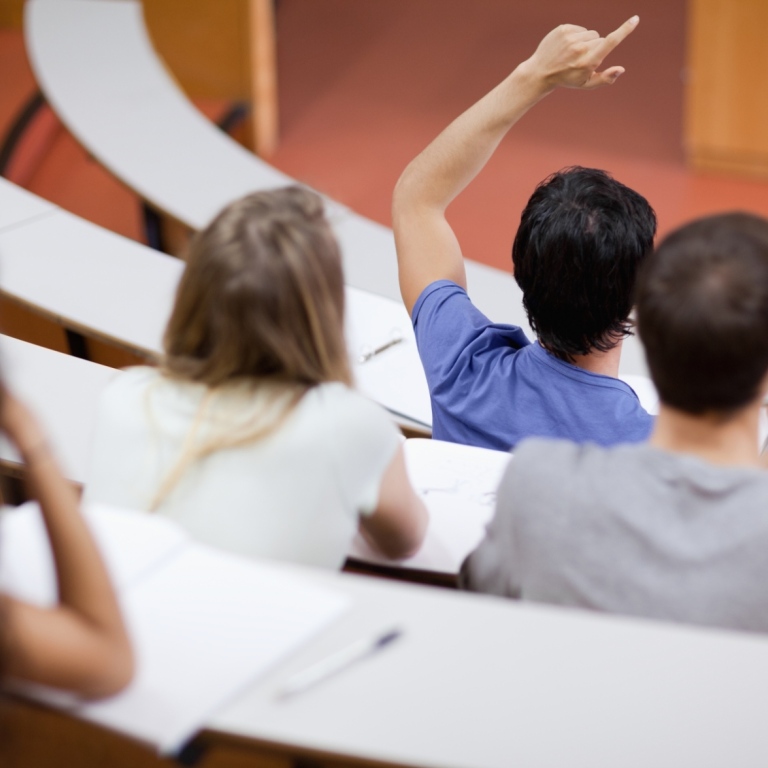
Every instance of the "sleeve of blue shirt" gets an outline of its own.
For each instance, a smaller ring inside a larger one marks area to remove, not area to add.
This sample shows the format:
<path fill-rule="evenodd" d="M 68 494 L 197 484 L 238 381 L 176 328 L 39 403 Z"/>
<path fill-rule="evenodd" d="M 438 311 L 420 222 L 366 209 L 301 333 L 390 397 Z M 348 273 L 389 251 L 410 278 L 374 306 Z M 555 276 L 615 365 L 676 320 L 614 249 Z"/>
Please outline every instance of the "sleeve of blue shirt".
<path fill-rule="evenodd" d="M 413 308 L 412 317 L 419 352 L 425 371 L 430 390 L 433 396 L 444 386 L 455 384 L 463 377 L 476 375 L 482 367 L 478 358 L 502 345 L 519 348 L 531 343 L 518 326 L 494 324 L 478 309 L 472 304 L 465 289 L 450 280 L 440 280 L 432 283 L 424 289 Z"/>

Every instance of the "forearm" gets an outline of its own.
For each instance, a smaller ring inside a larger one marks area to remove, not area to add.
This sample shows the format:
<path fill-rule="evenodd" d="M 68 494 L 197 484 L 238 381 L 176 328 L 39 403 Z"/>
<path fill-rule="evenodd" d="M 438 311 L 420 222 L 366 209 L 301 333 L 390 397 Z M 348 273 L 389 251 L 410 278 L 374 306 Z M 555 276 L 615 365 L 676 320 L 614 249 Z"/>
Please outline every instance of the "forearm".
<path fill-rule="evenodd" d="M 398 559 L 412 555 L 418 550 L 424 539 L 428 525 L 428 513 L 426 507 L 413 488 L 407 473 L 403 448 L 399 447 L 382 479 L 377 509 L 371 514 L 360 519 L 360 529 L 363 535 L 370 544 L 388 557 Z"/>
<path fill-rule="evenodd" d="M 129 641 L 109 578 L 94 541 L 79 511 L 75 491 L 61 474 L 48 444 L 34 417 L 6 391 L 3 395 L 3 426 L 8 436 L 17 447 L 26 466 L 30 490 L 39 503 L 53 554 L 59 589 L 59 604 L 49 609 L 40 608 L 0 596 L 0 619 L 4 623 L 3 651 L 7 675 L 74 690 L 89 696 L 100 696 L 115 692 L 129 681 L 133 668 L 133 660 Z"/>
<path fill-rule="evenodd" d="M 463 256 L 460 245 L 445 216 L 446 208 L 476 176 L 488 161 L 507 132 L 527 111 L 550 91 L 526 62 L 522 64 L 500 84 L 447 127 L 405 170 L 397 184 L 393 197 L 393 225 L 396 241 L 401 294 L 410 313 L 423 289 L 436 279 L 447 279 L 467 288 Z"/>
<path fill-rule="evenodd" d="M 116 599 L 107 572 L 95 543 L 78 509 L 78 501 L 74 490 L 61 473 L 50 449 L 41 437 L 31 445 L 18 445 L 27 467 L 27 477 L 33 496 L 38 500 L 47 530 L 56 568 L 60 604 L 73 612 L 95 629 L 120 641 L 125 640 L 125 632 Z"/>
<path fill-rule="evenodd" d="M 61 606 L 45 609 L 0 596 L 0 614 L 4 623 L 2 652 L 4 661 L 3 674 L 10 677 L 73 691 L 88 697 L 100 697 L 117 692 L 129 682 L 133 671 L 132 655 L 127 640 L 116 641 L 107 634 L 85 622 L 80 615 L 69 609 Z"/>
<path fill-rule="evenodd" d="M 398 183 L 394 199 L 394 209 L 412 210 L 423 205 L 443 212 L 477 175 L 489 160 L 505 135 L 525 113 L 553 89 L 542 76 L 532 71 L 528 62 L 523 62 L 508 77 L 450 124 L 430 145 L 407 166 Z"/>

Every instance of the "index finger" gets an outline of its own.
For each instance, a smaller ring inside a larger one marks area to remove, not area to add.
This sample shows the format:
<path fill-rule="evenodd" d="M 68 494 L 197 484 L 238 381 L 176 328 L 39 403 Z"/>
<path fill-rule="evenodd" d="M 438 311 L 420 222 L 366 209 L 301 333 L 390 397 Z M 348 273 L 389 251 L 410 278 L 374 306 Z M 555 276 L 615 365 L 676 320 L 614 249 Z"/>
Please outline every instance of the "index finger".
<path fill-rule="evenodd" d="M 623 41 L 637 26 L 639 22 L 639 16 L 635 15 L 622 24 L 622 25 L 611 33 L 607 35 L 595 50 L 602 59 Z"/>

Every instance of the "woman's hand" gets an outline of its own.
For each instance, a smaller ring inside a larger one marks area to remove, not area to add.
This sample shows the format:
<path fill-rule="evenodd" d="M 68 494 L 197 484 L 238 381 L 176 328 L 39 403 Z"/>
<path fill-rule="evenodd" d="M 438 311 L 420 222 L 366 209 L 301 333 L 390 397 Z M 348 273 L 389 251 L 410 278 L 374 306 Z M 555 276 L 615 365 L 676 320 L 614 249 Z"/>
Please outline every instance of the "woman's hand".
<path fill-rule="evenodd" d="M 27 406 L 7 389 L 3 387 L 0 391 L 0 428 L 18 449 L 25 461 L 34 456 L 37 451 L 47 445 L 46 438 L 39 423 Z"/>

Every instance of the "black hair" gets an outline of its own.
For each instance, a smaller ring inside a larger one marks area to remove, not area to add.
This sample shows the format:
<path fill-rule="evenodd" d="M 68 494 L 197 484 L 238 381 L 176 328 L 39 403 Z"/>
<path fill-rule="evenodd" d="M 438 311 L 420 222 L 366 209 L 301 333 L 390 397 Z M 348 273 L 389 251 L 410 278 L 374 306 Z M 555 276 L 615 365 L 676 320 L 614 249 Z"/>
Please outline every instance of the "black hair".
<path fill-rule="evenodd" d="M 537 187 L 524 209 L 512 250 L 515 277 L 523 293 L 523 300 L 529 321 L 543 346 L 558 358 L 568 361 L 594 350 L 608 351 L 631 332 L 629 318 L 637 270 L 644 257 L 651 251 L 656 230 L 656 214 L 643 196 L 615 180 L 606 171 L 572 166 L 553 174 Z"/>
<path fill-rule="evenodd" d="M 637 315 L 639 334 L 645 348 L 650 371 L 663 403 L 688 413 L 721 412 L 725 417 L 754 401 L 760 394 L 761 386 L 768 370 L 768 219 L 745 213 L 729 213 L 700 219 L 678 229 L 666 237 L 641 271 L 637 287 Z"/>

